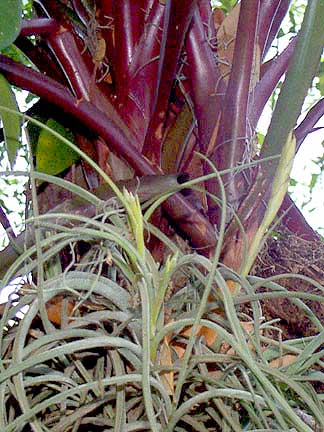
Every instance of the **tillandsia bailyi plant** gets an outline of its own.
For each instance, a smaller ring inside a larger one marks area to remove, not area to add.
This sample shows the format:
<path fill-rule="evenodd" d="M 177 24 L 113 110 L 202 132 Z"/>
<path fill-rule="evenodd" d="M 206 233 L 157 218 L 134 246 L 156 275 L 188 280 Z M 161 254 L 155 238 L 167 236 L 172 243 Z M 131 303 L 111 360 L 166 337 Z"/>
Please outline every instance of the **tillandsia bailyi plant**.
<path fill-rule="evenodd" d="M 297 127 L 297 121 L 306 95 L 317 72 L 324 44 L 324 3 L 320 0 L 308 1 L 300 30 L 281 53 L 269 59 L 268 53 L 293 2 L 288 0 L 219 2 L 213 11 L 209 0 L 91 0 L 41 0 L 26 2 L 2 0 L 0 6 L 0 110 L 5 151 L 12 174 L 22 142 L 21 125 L 28 131 L 30 179 L 27 189 L 27 215 L 32 205 L 32 217 L 23 233 L 15 236 L 6 215 L 2 199 L 1 223 L 10 235 L 10 244 L 1 252 L 0 273 L 5 287 L 17 274 L 30 274 L 31 280 L 17 291 L 17 305 L 7 303 L 2 318 L 1 402 L 7 409 L 0 419 L 1 428 L 6 431 L 21 430 L 80 430 L 112 428 L 116 430 L 240 430 L 244 427 L 271 430 L 311 430 L 309 423 L 324 423 L 321 403 L 315 398 L 311 381 L 320 381 L 323 368 L 320 347 L 323 342 L 323 245 L 318 233 L 314 232 L 286 193 L 294 155 L 324 113 L 323 99 L 317 101 Z M 306 324 L 297 330 L 311 337 L 308 347 L 272 340 L 272 332 L 279 332 L 272 322 L 263 324 L 258 301 L 266 298 L 268 303 L 289 297 L 294 308 L 282 312 L 288 323 L 295 323 L 296 309 Z M 255 130 L 262 112 L 280 82 L 281 87 L 267 135 L 261 143 Z M 34 105 L 22 114 L 17 111 L 12 85 L 34 96 Z M 297 293 L 288 291 L 292 274 L 285 274 L 285 284 L 276 283 L 282 271 L 300 273 Z M 11 325 L 23 303 L 31 306 L 17 328 Z M 316 262 L 299 251 L 311 251 L 315 244 L 320 256 Z M 160 197 L 143 215 L 139 204 Z M 291 257 L 301 268 L 289 268 Z M 275 368 L 279 354 L 288 355 Z M 268 235 L 266 253 L 259 252 Z M 289 256 L 289 240 L 295 245 Z M 306 385 L 296 380 L 299 373 Z M 247 277 L 253 265 L 254 276 Z"/>

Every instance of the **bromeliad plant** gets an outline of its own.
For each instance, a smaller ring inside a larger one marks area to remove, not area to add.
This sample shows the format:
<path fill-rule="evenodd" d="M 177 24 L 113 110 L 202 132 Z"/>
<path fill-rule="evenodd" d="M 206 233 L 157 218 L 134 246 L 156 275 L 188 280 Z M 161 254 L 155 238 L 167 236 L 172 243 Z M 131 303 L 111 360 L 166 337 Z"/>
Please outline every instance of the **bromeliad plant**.
<path fill-rule="evenodd" d="M 125 190 L 116 206 L 116 199 L 110 199 L 101 213 L 94 217 L 64 213 L 53 225 L 53 214 L 33 218 L 38 224 L 37 230 L 55 230 L 57 234 L 36 243 L 36 254 L 31 246 L 12 268 L 12 272 L 22 267 L 37 275 L 37 284 L 32 279 L 15 290 L 18 296 L 5 304 L 0 322 L 0 341 L 1 357 L 0 370 L 1 430 L 7 432 L 31 430 L 78 431 L 130 430 L 171 431 L 193 430 L 214 431 L 255 429 L 312 431 L 317 424 L 323 424 L 323 401 L 315 393 L 314 383 L 321 384 L 323 365 L 321 347 L 323 343 L 323 327 L 314 314 L 309 314 L 320 333 L 312 338 L 284 342 L 272 334 L 278 331 L 274 322 L 264 322 L 260 314 L 260 287 L 268 287 L 268 294 L 284 299 L 288 292 L 276 282 L 255 277 L 245 278 L 221 265 L 218 260 L 220 248 L 212 261 L 195 253 L 183 253 L 177 244 L 147 221 L 153 209 L 148 208 L 143 217 L 138 198 Z M 166 246 L 168 257 L 163 265 L 157 262 L 143 241 L 147 231 L 155 235 Z M 68 245 L 71 251 L 70 266 L 63 271 L 53 265 L 58 251 Z M 81 258 L 76 257 L 80 239 L 93 246 Z M 231 279 L 242 286 L 242 294 L 233 297 L 228 283 Z M 213 290 L 219 302 L 210 304 L 209 295 Z M 26 305 L 23 320 L 16 314 Z M 294 300 L 301 307 L 305 307 L 298 294 Z M 226 220 L 223 204 L 222 228 Z M 65 187 L 73 189 L 72 183 L 64 182 Z M 72 224 L 67 228 L 66 219 Z"/>
<path fill-rule="evenodd" d="M 308 430 L 324 422 L 321 401 L 315 397 L 313 383 L 322 381 L 323 307 L 321 300 L 323 273 L 318 263 L 299 279 L 298 292 L 308 285 L 310 293 L 288 292 L 275 275 L 268 278 L 247 277 L 255 260 L 258 275 L 263 274 L 262 263 L 269 261 L 259 257 L 260 248 L 276 217 L 276 242 L 277 260 L 282 260 L 280 244 L 287 246 L 286 230 L 321 249 L 321 239 L 307 224 L 286 193 L 294 155 L 324 112 L 323 99 L 319 100 L 296 128 L 303 101 L 316 73 L 324 43 L 324 6 L 322 0 L 309 0 L 300 31 L 277 57 L 265 60 L 290 5 L 290 0 L 243 0 L 231 9 L 212 8 L 208 0 L 122 0 L 40 0 L 28 3 L 22 14 L 20 1 L 2 1 L 0 5 L 0 50 L 0 96 L 3 139 L 11 170 L 21 145 L 21 117 L 27 129 L 30 145 L 30 182 L 27 209 L 33 201 L 33 229 L 15 238 L 4 212 L 0 213 L 2 223 L 11 236 L 11 243 L 0 255 L 0 273 L 5 287 L 17 274 L 32 272 L 32 279 L 16 292 L 19 298 L 5 306 L 1 323 L 1 405 L 7 408 L 0 418 L 2 431 L 23 430 L 87 430 L 89 425 L 100 430 L 190 430 L 238 430 L 256 428 L 266 430 Z M 314 328 L 310 340 L 282 342 L 271 334 L 278 331 L 273 322 L 263 324 L 259 301 L 288 298 L 303 312 Z M 267 137 L 259 144 L 256 129 L 260 114 L 285 73 Z M 11 85 L 40 97 L 25 115 L 19 115 Z M 201 186 L 189 194 L 179 185 L 188 179 L 187 173 Z M 143 201 L 161 196 L 143 215 L 139 200 L 145 190 Z M 30 306 L 23 320 L 17 323 L 16 315 L 24 303 Z M 120 191 L 111 180 L 121 180 L 132 193 Z M 304 299 L 320 305 L 316 316 Z M 111 204 L 111 189 L 118 198 L 117 204 Z M 299 257 L 295 247 L 294 262 Z"/>

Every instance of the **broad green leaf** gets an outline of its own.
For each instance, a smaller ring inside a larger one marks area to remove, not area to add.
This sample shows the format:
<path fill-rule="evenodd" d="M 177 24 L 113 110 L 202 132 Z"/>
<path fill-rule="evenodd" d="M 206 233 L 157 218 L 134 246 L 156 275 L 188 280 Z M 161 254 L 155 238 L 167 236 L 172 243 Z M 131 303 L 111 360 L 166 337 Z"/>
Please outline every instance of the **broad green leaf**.
<path fill-rule="evenodd" d="M 49 130 L 44 128 L 40 133 L 39 136 L 36 149 L 36 167 L 38 171 L 43 172 L 47 174 L 54 175 L 58 174 L 70 167 L 73 163 L 79 159 L 79 155 L 61 140 L 53 135 Z M 74 143 L 74 136 L 72 132 L 53 119 L 49 119 L 46 124 L 49 128 L 60 134 L 65 138 Z"/>
<path fill-rule="evenodd" d="M 2 107 L 4 107 L 13 110 L 18 113 L 19 112 L 16 100 L 14 94 L 10 85 L 3 75 L 0 74 L 0 112 L 0 116 L 2 121 L 4 132 L 5 143 L 8 157 L 11 167 L 14 165 L 17 154 L 17 152 L 21 145 L 21 119 L 19 115 L 12 112 L 5 111 Z"/>
<path fill-rule="evenodd" d="M 22 0 L 1 0 L 0 3 L 0 50 L 10 45 L 17 37 L 19 33 L 21 27 L 22 11 Z"/>

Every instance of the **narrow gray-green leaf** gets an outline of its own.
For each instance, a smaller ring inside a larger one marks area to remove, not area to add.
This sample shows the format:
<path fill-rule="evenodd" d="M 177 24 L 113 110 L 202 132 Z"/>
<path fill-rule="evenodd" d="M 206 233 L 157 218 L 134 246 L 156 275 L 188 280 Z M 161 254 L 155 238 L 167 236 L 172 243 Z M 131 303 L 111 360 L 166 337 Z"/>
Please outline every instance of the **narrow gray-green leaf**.
<path fill-rule="evenodd" d="M 9 161 L 12 168 L 16 160 L 17 152 L 20 147 L 21 143 L 21 121 L 20 116 L 12 112 L 3 109 L 3 107 L 19 112 L 15 96 L 10 85 L 3 75 L 0 74 L 0 116 L 2 121 L 4 132 L 5 143 L 7 151 Z"/>

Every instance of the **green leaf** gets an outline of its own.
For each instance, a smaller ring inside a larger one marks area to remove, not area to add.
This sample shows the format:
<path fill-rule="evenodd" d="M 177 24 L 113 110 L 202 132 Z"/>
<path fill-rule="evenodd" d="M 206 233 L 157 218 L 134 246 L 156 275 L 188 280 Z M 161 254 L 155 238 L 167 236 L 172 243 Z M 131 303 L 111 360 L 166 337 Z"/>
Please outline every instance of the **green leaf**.
<path fill-rule="evenodd" d="M 298 182 L 296 180 L 292 178 L 291 177 L 289 186 L 294 187 L 296 186 Z"/>
<path fill-rule="evenodd" d="M 259 132 L 257 132 L 257 138 L 259 145 L 262 145 L 264 141 L 265 135 Z"/>
<path fill-rule="evenodd" d="M 16 100 L 14 94 L 10 85 L 3 75 L 0 74 L 0 116 L 2 121 L 4 132 L 5 143 L 8 157 L 11 167 L 13 167 L 17 156 L 17 152 L 21 145 L 21 121 L 20 116 L 12 112 L 5 111 L 2 107 L 4 107 L 13 110 L 18 113 L 19 112 Z"/>
<path fill-rule="evenodd" d="M 17 37 L 19 33 L 21 27 L 22 11 L 22 0 L 1 0 L 0 3 L 0 50 L 10 45 Z"/>
<path fill-rule="evenodd" d="M 32 153 L 33 153 L 35 156 L 36 152 L 37 145 L 42 128 L 37 125 L 33 122 L 32 121 L 28 121 L 27 126 L 28 138 Z M 46 124 L 47 119 L 48 121 L 48 115 L 47 117 L 40 115 L 37 113 L 33 113 L 32 118 L 44 124 Z"/>
<path fill-rule="evenodd" d="M 28 19 L 29 17 L 29 19 L 33 18 L 33 0 L 24 0 L 23 3 L 23 16 Z"/>
<path fill-rule="evenodd" d="M 61 140 L 53 135 L 49 130 L 44 128 L 40 133 L 39 136 L 36 149 L 36 167 L 38 171 L 52 175 L 56 175 L 68 168 L 79 159 L 79 155 Z M 46 123 L 46 126 L 58 133 L 73 143 L 75 142 L 73 133 L 69 130 L 53 119 L 49 119 Z"/>
<path fill-rule="evenodd" d="M 36 71 L 36 67 L 31 62 L 28 58 L 16 45 L 12 44 L 1 50 L 1 53 L 17 62 L 32 68 Z"/>
<path fill-rule="evenodd" d="M 318 174 L 312 173 L 311 180 L 309 185 L 309 189 L 311 193 L 312 192 L 315 186 L 320 175 L 321 174 Z"/>

